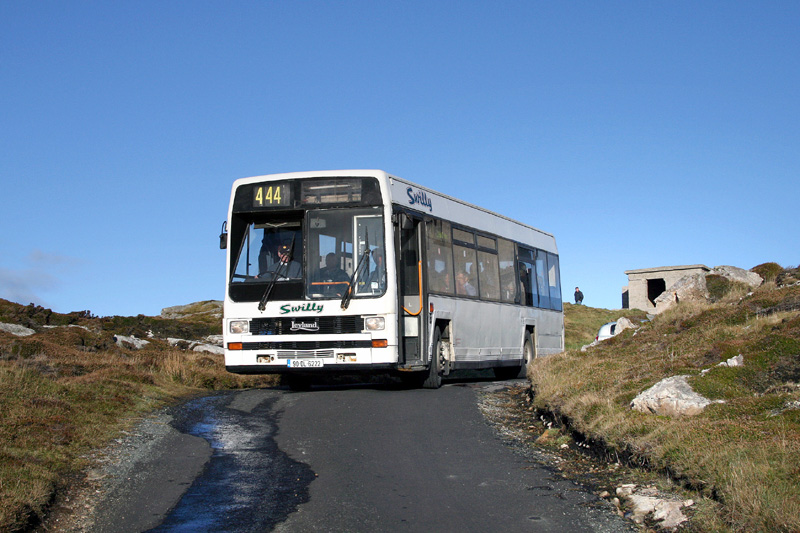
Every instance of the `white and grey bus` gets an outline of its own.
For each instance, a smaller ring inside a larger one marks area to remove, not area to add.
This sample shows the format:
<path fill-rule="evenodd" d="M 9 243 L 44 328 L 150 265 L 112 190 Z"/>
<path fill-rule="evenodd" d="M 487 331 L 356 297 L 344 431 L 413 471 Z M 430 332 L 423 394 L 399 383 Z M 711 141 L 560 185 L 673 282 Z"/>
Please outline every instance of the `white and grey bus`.
<path fill-rule="evenodd" d="M 393 372 L 410 384 L 438 389 L 443 377 L 458 369 L 493 369 L 499 379 L 523 375 L 528 362 L 536 356 L 561 352 L 565 343 L 557 247 L 553 235 L 378 170 L 349 170 L 275 174 L 235 180 L 220 246 L 227 249 L 226 286 L 223 321 L 226 370 L 234 373 L 251 374 L 285 373 L 292 388 L 305 388 L 316 373 Z"/>

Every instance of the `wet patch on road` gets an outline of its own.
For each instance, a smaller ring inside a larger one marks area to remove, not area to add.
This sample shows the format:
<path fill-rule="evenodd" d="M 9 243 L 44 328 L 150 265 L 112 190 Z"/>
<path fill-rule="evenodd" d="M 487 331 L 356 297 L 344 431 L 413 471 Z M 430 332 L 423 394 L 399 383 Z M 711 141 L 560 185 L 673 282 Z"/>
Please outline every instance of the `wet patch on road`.
<path fill-rule="evenodd" d="M 177 505 L 153 532 L 206 531 L 268 531 L 284 520 L 309 498 L 308 486 L 316 477 L 308 466 L 293 460 L 280 450 L 274 440 L 280 413 L 273 410 L 279 396 L 266 396 L 247 412 L 231 407 L 232 394 L 199 398 L 183 406 L 172 424 L 179 431 L 204 438 L 212 446 L 213 454 L 202 475 L 196 479 Z"/>

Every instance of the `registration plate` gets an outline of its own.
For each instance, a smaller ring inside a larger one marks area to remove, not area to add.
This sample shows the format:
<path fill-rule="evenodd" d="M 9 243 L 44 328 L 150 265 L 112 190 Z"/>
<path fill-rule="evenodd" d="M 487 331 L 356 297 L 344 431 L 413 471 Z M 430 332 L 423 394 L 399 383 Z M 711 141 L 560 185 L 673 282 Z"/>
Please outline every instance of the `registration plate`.
<path fill-rule="evenodd" d="M 287 366 L 290 368 L 319 368 L 324 366 L 324 360 L 293 359 L 287 359 Z"/>

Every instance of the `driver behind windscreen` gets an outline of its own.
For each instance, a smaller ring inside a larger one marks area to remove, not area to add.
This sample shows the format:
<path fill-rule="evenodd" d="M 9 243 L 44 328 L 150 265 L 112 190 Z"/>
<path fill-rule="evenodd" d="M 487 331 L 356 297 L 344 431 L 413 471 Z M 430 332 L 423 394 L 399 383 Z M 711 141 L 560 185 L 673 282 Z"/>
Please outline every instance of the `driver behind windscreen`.
<path fill-rule="evenodd" d="M 266 270 L 260 272 L 256 278 L 270 278 L 278 275 L 278 280 L 292 279 L 301 278 L 302 270 L 301 264 L 292 257 L 291 245 L 287 243 L 279 245 L 276 250 L 278 261 L 269 266 Z"/>

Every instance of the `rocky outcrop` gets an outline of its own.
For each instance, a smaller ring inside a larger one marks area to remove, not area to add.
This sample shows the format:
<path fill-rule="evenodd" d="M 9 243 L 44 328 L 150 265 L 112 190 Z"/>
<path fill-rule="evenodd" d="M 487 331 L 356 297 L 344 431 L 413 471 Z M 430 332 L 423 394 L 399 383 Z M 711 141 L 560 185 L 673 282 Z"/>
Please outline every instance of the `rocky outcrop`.
<path fill-rule="evenodd" d="M 654 300 L 656 306 L 655 313 L 657 314 L 662 312 L 676 303 L 683 301 L 698 300 L 707 301 L 710 295 L 706 286 L 706 281 L 705 274 L 694 274 L 688 276 L 682 277 Z"/>
<path fill-rule="evenodd" d="M 706 282 L 706 276 L 713 275 L 720 276 L 732 282 L 741 283 L 753 288 L 760 286 L 764 281 L 757 273 L 731 266 L 723 265 L 715 267 L 706 273 L 689 275 L 681 278 L 669 287 L 653 301 L 656 305 L 655 314 L 661 313 L 677 303 L 691 301 L 709 301 L 711 297 Z"/>
<path fill-rule="evenodd" d="M 0 330 L 17 336 L 27 336 L 35 334 L 35 330 L 25 327 L 21 325 L 8 323 L 0 323 Z"/>
<path fill-rule="evenodd" d="M 718 275 L 726 278 L 732 281 L 745 284 L 753 288 L 760 286 L 763 282 L 763 280 L 759 274 L 736 267 L 724 265 L 715 267 L 709 272 L 709 275 Z"/>
<path fill-rule="evenodd" d="M 170 345 L 181 349 L 220 355 L 224 355 L 224 351 L 222 339 L 222 335 L 209 335 L 202 341 L 193 341 L 175 338 L 168 338 L 167 340 Z"/>
<path fill-rule="evenodd" d="M 631 409 L 646 413 L 669 416 L 689 416 L 698 414 L 706 407 L 713 403 L 725 403 L 721 400 L 712 401 L 695 392 L 688 383 L 688 375 L 683 375 L 666 378 L 639 394 L 630 404 Z"/>
<path fill-rule="evenodd" d="M 634 484 L 625 484 L 616 489 L 617 497 L 626 500 L 630 509 L 630 518 L 638 524 L 643 524 L 648 517 L 653 521 L 663 530 L 674 530 L 688 518 L 683 514 L 682 509 L 694 505 L 693 500 L 679 500 L 660 494 L 654 487 L 638 487 Z"/>
<path fill-rule="evenodd" d="M 113 339 L 116 345 L 120 347 L 137 350 L 141 349 L 150 343 L 149 341 L 143 340 L 133 336 L 114 335 Z"/>
<path fill-rule="evenodd" d="M 209 315 L 215 317 L 222 318 L 223 302 L 215 300 L 203 301 L 185 305 L 175 306 L 169 307 L 162 309 L 161 314 L 162 318 L 176 319 L 180 319 L 192 316 L 203 315 Z"/>

